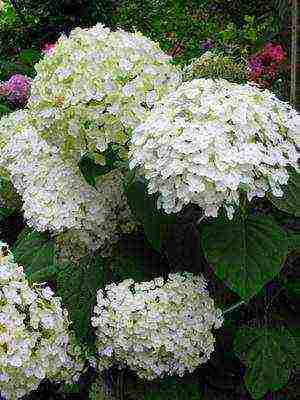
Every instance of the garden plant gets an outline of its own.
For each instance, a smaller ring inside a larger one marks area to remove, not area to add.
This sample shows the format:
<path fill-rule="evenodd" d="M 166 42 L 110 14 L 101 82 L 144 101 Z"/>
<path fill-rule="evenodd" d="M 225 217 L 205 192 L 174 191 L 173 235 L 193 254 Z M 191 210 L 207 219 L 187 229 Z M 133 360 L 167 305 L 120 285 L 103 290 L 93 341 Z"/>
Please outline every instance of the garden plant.
<path fill-rule="evenodd" d="M 300 395 L 297 383 L 299 372 L 299 312 L 296 305 L 299 300 L 300 190 L 300 114 L 289 102 L 289 49 L 280 33 L 289 17 L 284 1 L 274 1 L 273 8 L 259 1 L 254 14 L 252 0 L 239 9 L 235 0 L 230 1 L 100 1 L 52 2 L 3 0 L 0 4 L 0 40 L 6 39 L 0 52 L 0 399 L 174 400 L 206 400 L 297 399 Z"/>

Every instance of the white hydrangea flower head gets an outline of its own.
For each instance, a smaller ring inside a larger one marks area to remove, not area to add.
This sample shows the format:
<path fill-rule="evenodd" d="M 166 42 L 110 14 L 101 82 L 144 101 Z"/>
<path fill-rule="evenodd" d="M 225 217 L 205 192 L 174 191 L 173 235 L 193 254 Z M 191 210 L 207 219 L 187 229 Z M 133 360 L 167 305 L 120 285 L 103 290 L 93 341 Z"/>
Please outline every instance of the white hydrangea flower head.
<path fill-rule="evenodd" d="M 133 279 L 128 279 L 118 284 L 114 283 L 106 286 L 104 290 L 100 289 L 97 294 L 97 302 L 92 319 L 92 325 L 96 328 L 98 356 L 99 354 L 98 367 L 100 371 L 115 364 L 126 365 L 137 373 L 139 377 L 150 380 L 167 375 L 177 374 L 182 377 L 187 371 L 192 372 L 202 363 L 207 361 L 214 349 L 215 340 L 211 330 L 219 328 L 223 322 L 222 312 L 214 307 L 214 301 L 210 298 L 206 287 L 206 283 L 202 276 L 195 276 L 189 273 L 169 274 L 167 282 L 161 277 L 147 282 L 135 283 Z"/>
<path fill-rule="evenodd" d="M 22 268 L 14 262 L 13 256 L 5 243 L 0 242 L 0 394 L 9 400 L 16 400 L 37 389 L 42 380 L 46 378 L 56 382 L 64 381 L 71 383 L 77 380 L 84 367 L 80 354 L 80 350 L 75 344 L 73 335 L 69 329 L 68 313 L 62 307 L 60 298 L 54 296 L 53 292 L 49 287 L 42 285 L 29 285 Z"/>
<path fill-rule="evenodd" d="M 178 212 L 187 204 L 192 203 L 203 208 L 206 216 L 217 216 L 219 208 L 224 205 L 230 219 L 239 204 L 239 190 L 246 190 L 249 201 L 255 196 L 262 197 L 269 191 L 275 196 L 283 196 L 281 186 L 287 184 L 289 177 L 286 167 L 290 165 L 298 171 L 300 115 L 288 104 L 279 100 L 268 90 L 261 90 L 248 84 L 243 85 L 232 83 L 222 79 L 196 79 L 184 83 L 175 91 L 166 95 L 151 111 L 146 120 L 133 131 L 132 141 L 133 145 L 129 155 L 131 168 L 138 166 L 149 182 L 148 189 L 149 194 L 159 192 L 158 207 L 162 206 L 167 213 Z"/>
<path fill-rule="evenodd" d="M 11 134 L 6 144 L 2 149 L 0 157 L 0 166 L 8 172 L 12 183 L 22 198 L 24 215 L 29 225 L 41 231 L 54 229 L 58 231 L 80 225 L 82 205 L 89 189 L 88 185 L 80 174 L 78 167 L 62 161 L 58 153 L 58 148 L 54 146 L 49 146 L 47 142 L 41 138 L 30 121 L 30 115 L 24 111 L 21 122 L 14 113 L 10 114 L 10 121 L 14 121 L 15 135 Z M 1 137 L 4 131 L 1 119 L 0 128 Z"/>
<path fill-rule="evenodd" d="M 70 229 L 57 235 L 53 234 L 58 250 L 58 259 L 63 260 L 69 259 L 77 264 L 83 256 L 90 254 L 96 250 L 100 251 L 101 256 L 105 257 L 109 256 L 112 249 L 112 245 L 119 240 L 120 236 L 124 233 L 130 233 L 137 229 L 138 223 L 132 214 L 125 194 L 123 190 L 122 181 L 123 176 L 120 170 L 115 169 L 110 172 L 102 176 L 97 177 L 96 182 L 96 190 L 93 191 L 94 196 L 90 196 L 84 204 L 85 208 L 85 218 L 82 220 L 81 229 Z"/>
<path fill-rule="evenodd" d="M 88 249 L 93 251 L 107 243 L 118 239 L 120 233 L 125 232 L 135 227 L 135 222 L 129 208 L 122 184 L 122 173 L 116 169 L 107 174 L 97 178 L 96 189 L 89 185 L 85 180 L 76 164 L 62 160 L 56 146 L 51 146 L 39 135 L 32 122 L 32 114 L 25 110 L 20 121 L 13 112 L 4 122 L 0 121 L 0 130 L 3 146 L 0 156 L 0 167 L 8 172 L 13 185 L 22 198 L 24 214 L 28 225 L 40 231 L 48 230 L 53 233 L 65 233 L 70 240 L 71 230 Z M 7 133 L 5 126 L 16 133 L 15 135 Z"/>
<path fill-rule="evenodd" d="M 72 31 L 68 37 L 61 36 L 51 57 L 46 56 L 35 66 L 37 74 L 32 84 L 28 107 L 37 112 L 41 126 L 54 123 L 58 128 L 50 131 L 47 138 L 53 144 L 65 143 L 74 150 L 82 148 L 85 141 L 91 151 L 96 148 L 101 151 L 105 150 L 110 142 L 124 144 L 128 139 L 128 129 L 133 128 L 144 119 L 147 112 L 164 94 L 176 88 L 181 83 L 181 74 L 177 68 L 171 64 L 171 57 L 161 51 L 158 44 L 145 37 L 140 33 L 129 33 L 120 29 L 113 31 L 99 23 L 90 29 L 77 28 Z"/>

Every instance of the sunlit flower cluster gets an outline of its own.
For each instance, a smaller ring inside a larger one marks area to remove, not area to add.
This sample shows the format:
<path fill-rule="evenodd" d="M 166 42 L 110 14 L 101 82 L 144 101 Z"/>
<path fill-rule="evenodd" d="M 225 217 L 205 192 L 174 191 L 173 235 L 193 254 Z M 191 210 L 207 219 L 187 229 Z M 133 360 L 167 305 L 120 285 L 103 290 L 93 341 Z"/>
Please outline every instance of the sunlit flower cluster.
<path fill-rule="evenodd" d="M 94 309 L 95 314 L 92 318 L 92 325 L 96 327 L 97 347 L 99 355 L 98 366 L 100 371 L 115 364 L 126 365 L 134 371 L 142 378 L 150 380 L 167 375 L 177 374 L 182 377 L 187 371 L 192 372 L 198 366 L 208 360 L 214 349 L 215 340 L 211 330 L 219 328 L 223 321 L 221 311 L 214 308 L 214 301 L 210 298 L 206 287 L 206 283 L 202 276 L 194 276 L 188 272 L 180 274 L 169 274 L 167 282 L 162 277 L 146 282 L 136 283 L 131 279 L 127 279 L 119 284 L 113 283 L 98 291 L 97 296 L 97 304 Z"/>
<path fill-rule="evenodd" d="M 138 33 L 129 33 L 119 29 L 113 32 L 100 23 L 92 28 L 87 29 L 77 28 L 73 30 L 68 38 L 61 36 L 50 56 L 46 56 L 35 66 L 37 74 L 32 84 L 28 107 L 37 112 L 41 125 L 55 122 L 47 139 L 61 148 L 63 142 L 66 146 L 65 153 L 69 152 L 72 148 L 94 150 L 104 151 L 109 143 L 114 142 L 123 145 L 128 141 L 128 129 L 133 128 L 144 119 L 146 113 L 162 95 L 176 88 L 180 82 L 180 75 L 176 68 L 170 63 L 171 57 L 161 51 L 158 44 Z"/>
<path fill-rule="evenodd" d="M 188 203 L 196 204 L 203 208 L 206 216 L 217 216 L 219 208 L 224 204 L 230 219 L 239 203 L 239 191 L 246 191 L 249 201 L 255 196 L 262 197 L 269 191 L 280 198 L 283 194 L 281 186 L 287 184 L 289 177 L 286 168 L 289 164 L 298 170 L 298 155 L 295 143 L 299 144 L 299 134 L 300 116 L 291 106 L 279 100 L 268 90 L 262 91 L 250 85 L 240 85 L 223 80 L 197 79 L 185 83 L 177 90 L 165 96 L 162 101 L 158 102 L 146 120 L 133 131 L 130 167 L 140 166 L 143 173 L 149 181 L 148 192 L 153 193 L 159 192 L 158 206 L 162 206 L 167 213 L 178 212 Z"/>
<path fill-rule="evenodd" d="M 46 378 L 57 382 L 66 381 L 70 383 L 77 380 L 84 366 L 80 354 L 80 350 L 76 345 L 73 337 L 69 330 L 68 312 L 62 308 L 60 298 L 54 296 L 53 291 L 46 285 L 37 285 L 30 286 L 27 281 L 22 267 L 15 263 L 13 256 L 5 243 L 0 242 L 0 394 L 10 400 L 18 399 L 38 388 L 41 381 Z"/>

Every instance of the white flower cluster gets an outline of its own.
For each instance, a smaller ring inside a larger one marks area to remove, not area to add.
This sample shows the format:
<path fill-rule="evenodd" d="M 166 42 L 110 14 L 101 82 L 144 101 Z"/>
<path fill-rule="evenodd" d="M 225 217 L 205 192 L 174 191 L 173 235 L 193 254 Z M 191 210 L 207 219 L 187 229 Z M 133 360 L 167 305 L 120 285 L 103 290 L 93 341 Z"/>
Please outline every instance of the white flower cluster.
<path fill-rule="evenodd" d="M 90 29 L 75 28 L 69 36 L 60 38 L 51 57 L 45 56 L 43 60 L 36 65 L 37 75 L 32 84 L 30 97 L 26 110 L 15 112 L 0 120 L 0 167 L 9 172 L 12 182 L 23 201 L 24 215 L 29 225 L 41 231 L 48 230 L 52 233 L 64 234 L 66 230 L 71 230 L 67 235 L 80 236 L 82 245 L 94 250 L 116 239 L 120 233 L 132 229 L 132 217 L 120 183 L 122 178 L 117 171 L 99 179 L 96 190 L 86 183 L 78 168 L 78 161 L 85 152 L 105 151 L 110 142 L 119 145 L 120 156 L 126 159 L 130 132 L 145 116 L 156 100 L 169 91 L 174 89 L 181 83 L 181 75 L 171 63 L 171 58 L 161 51 L 158 44 L 151 41 L 139 33 L 128 33 L 122 30 L 112 32 L 100 24 Z"/>
<path fill-rule="evenodd" d="M 122 233 L 130 233 L 135 230 L 137 226 L 137 222 L 132 214 L 122 187 L 122 172 L 116 169 L 96 179 L 96 190 L 92 188 L 94 191 L 95 196 L 90 196 L 84 204 L 86 209 L 84 220 L 82 218 L 81 229 L 71 229 L 58 235 L 53 235 L 59 252 L 58 259 L 63 260 L 69 259 L 75 263 L 79 262 L 80 258 L 96 250 L 100 250 L 103 257 L 109 256 L 114 242 L 118 241 Z"/>
<path fill-rule="evenodd" d="M 40 231 L 48 230 L 54 233 L 65 232 L 66 229 L 78 231 L 81 240 L 91 250 L 96 250 L 108 241 L 117 240 L 119 233 L 126 230 L 126 223 L 134 223 L 122 186 L 122 173 L 118 170 L 114 170 L 109 173 L 98 178 L 96 189 L 89 185 L 81 174 L 78 166 L 61 159 L 58 148 L 50 145 L 38 135 L 33 123 L 32 115 L 28 110 L 11 114 L 5 119 L 1 120 L 0 127 L 3 147 L 0 158 L 0 167 L 8 171 L 12 182 L 17 191 L 22 197 L 24 214 L 28 225 L 33 227 Z M 16 134 L 7 135 L 8 129 Z M 124 225 L 123 230 L 119 228 Z"/>
<path fill-rule="evenodd" d="M 180 211 L 184 205 L 191 203 L 196 204 L 203 208 L 206 216 L 216 216 L 220 207 L 224 205 L 230 219 L 239 203 L 239 190 L 246 190 L 249 201 L 256 196 L 263 197 L 268 190 L 275 196 L 283 196 L 281 185 L 287 184 L 289 177 L 285 166 L 290 165 L 298 170 L 298 156 L 300 115 L 286 103 L 279 100 L 268 90 L 262 91 L 248 84 L 240 85 L 221 79 L 196 79 L 192 81 L 184 83 L 175 91 L 166 95 L 152 110 L 146 120 L 133 131 L 130 167 L 141 166 L 141 170 L 149 181 L 148 193 L 159 192 L 158 207 L 162 206 L 167 213 Z"/>
<path fill-rule="evenodd" d="M 214 302 L 209 296 L 203 276 L 194 276 L 188 273 L 170 274 L 167 281 L 160 277 L 148 282 L 136 283 L 130 278 L 118 284 L 112 283 L 97 293 L 97 304 L 94 309 L 95 316 L 92 317 L 92 325 L 96 327 L 97 347 L 100 358 L 98 363 L 98 367 L 100 371 L 111 366 L 115 363 L 126 365 L 134 371 L 142 378 L 153 379 L 167 375 L 177 374 L 183 376 L 186 371 L 192 372 L 198 365 L 207 361 L 214 349 L 215 340 L 211 331 L 212 327 L 219 328 L 222 324 L 223 320 L 221 311 L 214 308 Z"/>
<path fill-rule="evenodd" d="M 48 132 L 46 140 L 59 146 L 60 150 L 65 151 L 63 158 L 71 152 L 78 153 L 86 144 L 90 151 L 97 149 L 103 152 L 110 142 L 125 144 L 128 139 L 127 133 L 129 128 L 133 128 L 144 119 L 147 112 L 162 95 L 175 88 L 181 83 L 181 76 L 176 67 L 170 63 L 171 57 L 161 51 L 158 44 L 145 37 L 140 33 L 129 33 L 122 30 L 112 31 L 100 23 L 92 28 L 87 29 L 77 28 L 73 30 L 68 38 L 63 36 L 59 39 L 52 56 L 46 56 L 35 66 L 37 74 L 32 84 L 28 108 L 37 112 L 41 127 L 54 123 L 54 127 Z"/>
<path fill-rule="evenodd" d="M 60 298 L 56 297 L 49 287 L 41 285 L 30 286 L 25 277 L 22 267 L 16 264 L 11 253 L 5 243 L 0 242 L 0 394 L 10 400 L 19 399 L 33 390 L 37 389 L 41 381 L 46 378 L 57 382 L 66 381 L 70 383 L 77 381 L 84 366 L 80 354 L 80 350 L 75 344 L 73 337 L 69 330 L 68 312 L 62 308 Z"/>

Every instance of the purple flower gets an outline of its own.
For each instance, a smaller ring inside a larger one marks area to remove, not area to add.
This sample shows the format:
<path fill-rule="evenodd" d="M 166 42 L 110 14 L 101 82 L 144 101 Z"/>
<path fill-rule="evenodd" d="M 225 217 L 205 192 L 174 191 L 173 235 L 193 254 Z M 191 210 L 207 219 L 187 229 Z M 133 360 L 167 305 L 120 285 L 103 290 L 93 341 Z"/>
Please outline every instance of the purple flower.
<path fill-rule="evenodd" d="M 202 50 L 205 50 L 206 51 L 212 48 L 213 46 L 213 41 L 210 39 L 206 39 L 205 41 L 201 42 L 200 46 Z"/>
<path fill-rule="evenodd" d="M 2 93 L 6 96 L 8 100 L 17 105 L 23 105 L 27 102 L 31 81 L 31 79 L 27 77 L 20 74 L 15 74 L 7 81 L 1 85 Z"/>

